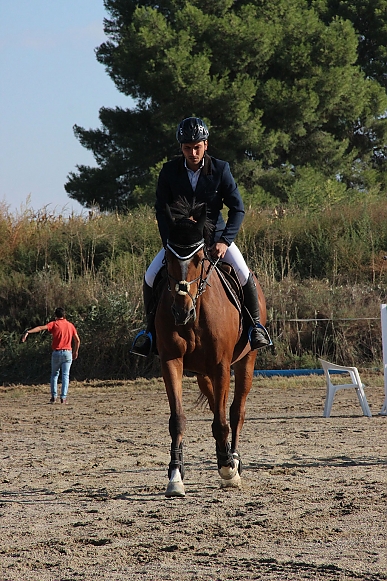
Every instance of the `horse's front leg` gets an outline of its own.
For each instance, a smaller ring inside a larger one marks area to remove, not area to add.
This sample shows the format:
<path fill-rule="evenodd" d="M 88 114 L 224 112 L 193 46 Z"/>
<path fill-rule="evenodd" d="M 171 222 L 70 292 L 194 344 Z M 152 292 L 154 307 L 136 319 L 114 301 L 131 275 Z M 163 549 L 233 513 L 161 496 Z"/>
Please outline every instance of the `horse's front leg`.
<path fill-rule="evenodd" d="M 171 458 L 168 471 L 169 482 L 165 494 L 166 497 L 181 497 L 185 496 L 185 491 L 183 482 L 184 474 L 183 447 L 183 436 L 185 431 L 186 421 L 182 405 L 182 386 L 183 364 L 181 359 L 162 362 L 162 373 L 168 397 L 170 409 L 169 430 L 171 438 Z"/>
<path fill-rule="evenodd" d="M 238 470 L 239 461 L 233 454 L 228 439 L 229 431 L 229 427 L 226 416 L 226 409 L 230 384 L 230 367 L 226 368 L 220 368 L 213 381 L 214 387 L 214 418 L 212 426 L 213 435 L 216 441 L 216 450 L 218 466 L 218 471 L 221 478 L 221 487 L 238 487 L 240 484 L 240 478 Z"/>

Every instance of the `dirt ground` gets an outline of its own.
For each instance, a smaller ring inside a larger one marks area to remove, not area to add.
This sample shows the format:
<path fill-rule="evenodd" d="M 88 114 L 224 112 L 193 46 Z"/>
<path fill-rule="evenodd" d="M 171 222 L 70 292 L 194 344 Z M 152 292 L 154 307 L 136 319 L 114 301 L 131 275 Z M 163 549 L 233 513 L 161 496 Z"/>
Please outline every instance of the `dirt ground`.
<path fill-rule="evenodd" d="M 337 392 L 329 420 L 322 417 L 326 383 L 321 376 L 255 379 L 249 399 L 240 449 L 244 467 L 241 490 L 220 490 L 217 472 L 210 411 L 194 406 L 199 392 L 193 379 L 185 379 L 184 400 L 188 422 L 185 440 L 186 498 L 165 499 L 169 458 L 168 407 L 162 380 L 119 382 L 70 383 L 68 405 L 49 405 L 49 388 L 45 386 L 0 388 L 1 429 L 0 482 L 0 581 L 50 581 L 133 580 L 156 581 L 317 580 L 387 580 L 387 417 L 378 415 L 384 400 L 383 377 L 377 374 L 363 379 L 373 418 L 363 417 L 354 389 Z"/>

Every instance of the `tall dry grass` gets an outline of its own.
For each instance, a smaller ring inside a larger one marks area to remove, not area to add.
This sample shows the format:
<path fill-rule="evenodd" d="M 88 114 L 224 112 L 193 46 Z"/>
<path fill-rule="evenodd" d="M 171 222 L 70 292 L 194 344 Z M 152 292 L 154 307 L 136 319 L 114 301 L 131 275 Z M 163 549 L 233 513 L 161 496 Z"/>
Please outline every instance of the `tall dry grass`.
<path fill-rule="evenodd" d="M 153 209 L 145 206 L 125 215 L 105 214 L 94 211 L 69 216 L 46 209 L 36 212 L 28 209 L 16 215 L 0 206 L 0 359 L 2 383 L 25 381 L 47 381 L 50 339 L 46 334 L 30 336 L 27 345 L 19 345 L 19 336 L 24 328 L 48 322 L 56 306 L 64 306 L 70 319 L 76 324 L 82 340 L 81 356 L 73 366 L 73 374 L 82 379 L 125 377 L 158 373 L 158 359 L 138 360 L 129 354 L 130 341 L 144 323 L 141 292 L 143 275 L 146 268 L 161 246 Z M 260 352 L 257 358 L 257 368 L 315 367 L 319 355 L 341 363 L 373 366 L 381 364 L 380 304 L 386 301 L 387 210 L 381 202 L 374 200 L 345 206 L 339 205 L 316 212 L 276 208 L 271 210 L 249 209 L 237 241 L 250 266 L 256 271 L 266 294 L 269 316 L 268 326 L 275 342 L 275 349 Z"/>

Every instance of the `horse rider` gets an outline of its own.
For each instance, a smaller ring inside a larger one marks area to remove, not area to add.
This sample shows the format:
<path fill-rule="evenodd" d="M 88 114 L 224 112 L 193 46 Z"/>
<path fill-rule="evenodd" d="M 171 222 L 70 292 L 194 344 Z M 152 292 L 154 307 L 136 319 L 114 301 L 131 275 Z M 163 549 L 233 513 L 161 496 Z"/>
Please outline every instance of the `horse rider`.
<path fill-rule="evenodd" d="M 209 131 L 202 119 L 195 117 L 188 117 L 181 121 L 177 128 L 176 137 L 180 145 L 182 155 L 164 164 L 159 174 L 155 204 L 156 216 L 163 247 L 153 260 L 145 274 L 143 286 L 144 305 L 147 318 L 147 328 L 136 335 L 130 352 L 146 357 L 150 354 L 152 347 L 155 310 L 153 302 L 153 285 L 157 274 L 163 265 L 168 236 L 168 226 L 165 210 L 166 204 L 171 205 L 180 197 L 185 197 L 189 202 L 206 203 L 208 217 L 214 226 L 209 252 L 213 259 L 221 259 L 233 266 L 243 290 L 244 296 L 244 303 L 251 316 L 253 323 L 249 330 L 250 347 L 254 350 L 271 344 L 268 332 L 260 323 L 258 296 L 253 277 L 240 251 L 234 241 L 244 218 L 244 207 L 242 199 L 227 162 L 215 158 L 207 154 Z M 228 219 L 224 221 L 221 211 L 224 204 L 228 209 Z"/>

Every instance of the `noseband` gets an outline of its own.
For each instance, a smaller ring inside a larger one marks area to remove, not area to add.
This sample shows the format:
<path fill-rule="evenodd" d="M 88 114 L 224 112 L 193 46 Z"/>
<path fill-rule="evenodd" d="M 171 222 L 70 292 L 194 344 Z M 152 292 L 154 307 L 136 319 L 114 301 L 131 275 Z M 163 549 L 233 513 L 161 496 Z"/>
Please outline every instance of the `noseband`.
<path fill-rule="evenodd" d="M 188 295 L 192 301 L 194 314 L 192 318 L 196 319 L 196 304 L 198 297 L 202 295 L 205 292 L 209 277 L 216 265 L 219 259 L 215 263 L 210 259 L 204 247 L 204 258 L 202 258 L 200 262 L 201 270 L 200 275 L 191 281 L 175 279 L 169 272 L 167 258 L 165 258 L 167 268 L 168 284 L 168 290 L 171 291 L 170 283 L 172 280 L 175 284 L 174 289 L 176 293 L 183 296 Z M 180 245 L 175 243 L 171 244 L 167 241 L 167 247 L 179 261 L 185 262 L 192 259 L 192 258 L 199 250 L 205 246 L 204 238 L 198 242 L 190 245 Z M 196 294 L 193 296 L 190 292 L 190 285 L 197 282 L 198 282 Z M 205 271 L 204 263 L 206 258 L 210 263 L 209 268 Z M 183 255 L 179 253 L 183 251 Z"/>

